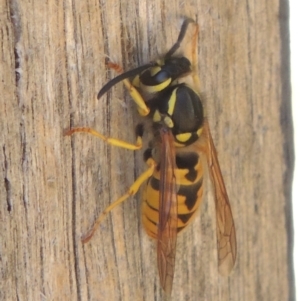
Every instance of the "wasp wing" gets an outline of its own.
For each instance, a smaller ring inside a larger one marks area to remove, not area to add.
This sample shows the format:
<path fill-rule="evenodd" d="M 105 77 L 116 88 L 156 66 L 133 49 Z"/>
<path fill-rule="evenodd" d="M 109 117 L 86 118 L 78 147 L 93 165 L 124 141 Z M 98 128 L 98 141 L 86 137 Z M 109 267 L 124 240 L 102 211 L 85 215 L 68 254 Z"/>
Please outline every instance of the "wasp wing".
<path fill-rule="evenodd" d="M 176 165 L 175 160 L 176 156 L 172 132 L 164 128 L 162 128 L 160 133 L 162 141 L 161 151 L 160 174 L 159 212 L 159 219 L 157 239 L 157 253 L 158 267 L 161 285 L 167 295 L 171 295 L 173 280 L 175 265 L 176 244 L 177 236 L 177 193 L 175 171 Z"/>
<path fill-rule="evenodd" d="M 216 217 L 217 225 L 217 234 L 218 256 L 218 265 L 220 274 L 224 275 L 228 275 L 232 269 L 235 263 L 237 250 L 236 235 L 234 223 L 230 205 L 222 174 L 220 168 L 215 147 L 211 135 L 207 120 L 205 120 L 203 128 L 203 133 L 206 140 L 206 154 L 208 163 L 208 167 L 215 194 Z"/>

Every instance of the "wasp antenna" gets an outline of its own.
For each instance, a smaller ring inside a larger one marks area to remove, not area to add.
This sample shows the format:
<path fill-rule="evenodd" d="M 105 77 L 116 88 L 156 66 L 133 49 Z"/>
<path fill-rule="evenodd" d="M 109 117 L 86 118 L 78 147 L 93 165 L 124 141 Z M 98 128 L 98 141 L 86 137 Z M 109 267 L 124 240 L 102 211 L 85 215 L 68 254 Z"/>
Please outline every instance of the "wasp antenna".
<path fill-rule="evenodd" d="M 130 77 L 133 77 L 139 74 L 145 70 L 149 68 L 154 66 L 157 63 L 153 62 L 147 64 L 125 72 L 117 76 L 111 80 L 106 84 L 102 87 L 97 96 L 98 100 L 99 99 L 109 90 L 115 85 L 121 81 Z"/>
<path fill-rule="evenodd" d="M 170 58 L 176 51 L 179 48 L 182 41 L 185 35 L 189 24 L 196 22 L 193 19 L 189 18 L 185 18 L 185 19 L 181 27 L 181 28 L 177 41 L 171 48 L 167 53 L 165 56 L 165 58 Z"/>

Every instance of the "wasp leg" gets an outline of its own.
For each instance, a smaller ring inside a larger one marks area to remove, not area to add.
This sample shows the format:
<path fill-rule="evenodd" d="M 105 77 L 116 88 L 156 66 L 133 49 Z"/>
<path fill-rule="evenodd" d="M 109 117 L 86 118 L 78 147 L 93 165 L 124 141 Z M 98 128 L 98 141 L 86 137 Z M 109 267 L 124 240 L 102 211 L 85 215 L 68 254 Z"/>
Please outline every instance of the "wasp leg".
<path fill-rule="evenodd" d="M 156 166 L 156 165 L 155 161 L 151 158 L 147 160 L 147 163 L 149 167 L 145 172 L 141 174 L 138 178 L 130 187 L 126 193 L 110 205 L 100 214 L 90 230 L 82 237 L 81 241 L 84 243 L 88 242 L 92 237 L 97 228 L 103 220 L 108 213 L 117 206 L 123 202 L 130 197 L 136 194 L 139 189 L 144 182 L 150 177 L 151 177 L 153 173 Z"/>
<path fill-rule="evenodd" d="M 128 78 L 127 78 L 123 80 L 123 82 L 124 84 L 135 103 L 136 103 L 138 111 L 141 116 L 146 116 L 149 114 L 150 110 L 147 106 L 144 99 L 143 98 L 136 88 L 135 88 L 129 80 Z M 109 68 L 114 69 L 117 73 L 121 74 L 123 71 L 122 67 L 116 63 L 108 62 L 107 65 Z"/>
<path fill-rule="evenodd" d="M 77 132 L 82 132 L 91 134 L 99 138 L 109 144 L 112 145 L 123 148 L 131 150 L 138 150 L 142 148 L 142 144 L 143 126 L 142 124 L 138 124 L 136 128 L 136 144 L 134 144 L 118 139 L 113 138 L 103 135 L 95 130 L 91 128 L 87 127 L 83 127 L 73 128 L 65 132 L 64 135 L 71 135 Z"/>
<path fill-rule="evenodd" d="M 198 74 L 198 38 L 199 28 L 197 24 L 195 22 L 195 31 L 192 38 L 192 42 L 191 57 L 192 63 L 191 61 L 194 71 L 192 76 L 193 78 L 194 84 L 196 85 L 197 89 L 200 89 L 200 80 Z"/>

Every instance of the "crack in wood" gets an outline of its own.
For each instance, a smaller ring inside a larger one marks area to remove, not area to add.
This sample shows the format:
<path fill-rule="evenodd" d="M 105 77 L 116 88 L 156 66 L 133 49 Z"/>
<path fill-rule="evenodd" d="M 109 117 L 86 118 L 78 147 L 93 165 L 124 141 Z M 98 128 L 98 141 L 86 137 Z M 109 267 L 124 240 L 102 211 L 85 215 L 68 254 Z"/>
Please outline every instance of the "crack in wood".
<path fill-rule="evenodd" d="M 4 172 L 5 176 L 4 179 L 4 184 L 6 192 L 6 196 L 7 210 L 9 212 L 11 212 L 12 208 L 11 195 L 11 184 L 7 176 L 8 167 L 8 163 L 5 150 L 5 145 L 3 146 L 4 164 Z"/>
<path fill-rule="evenodd" d="M 9 4 L 12 27 L 14 35 L 14 39 L 13 43 L 15 63 L 15 75 L 16 85 L 18 88 L 18 83 L 21 77 L 21 69 L 20 64 L 21 66 L 20 51 L 19 42 L 21 38 L 22 32 L 21 19 L 19 9 L 19 4 L 17 0 L 11 0 Z"/>

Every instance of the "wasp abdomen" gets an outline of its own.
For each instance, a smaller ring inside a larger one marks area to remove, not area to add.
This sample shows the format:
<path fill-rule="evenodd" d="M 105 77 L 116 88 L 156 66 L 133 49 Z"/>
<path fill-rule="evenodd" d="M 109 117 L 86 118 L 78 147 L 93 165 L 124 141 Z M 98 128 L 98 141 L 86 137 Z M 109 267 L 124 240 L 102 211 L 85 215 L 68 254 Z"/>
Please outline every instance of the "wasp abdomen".
<path fill-rule="evenodd" d="M 176 167 L 175 171 L 177 186 L 177 196 L 178 210 L 177 231 L 179 232 L 187 226 L 192 220 L 201 202 L 203 193 L 203 171 L 199 154 L 195 152 L 184 152 L 176 154 Z M 152 177 L 148 181 L 143 194 L 142 216 L 143 224 L 148 235 L 154 238 L 157 238 L 157 229 L 159 218 L 159 189 L 160 176 L 159 163 Z M 146 156 L 149 157 L 149 149 Z"/>

